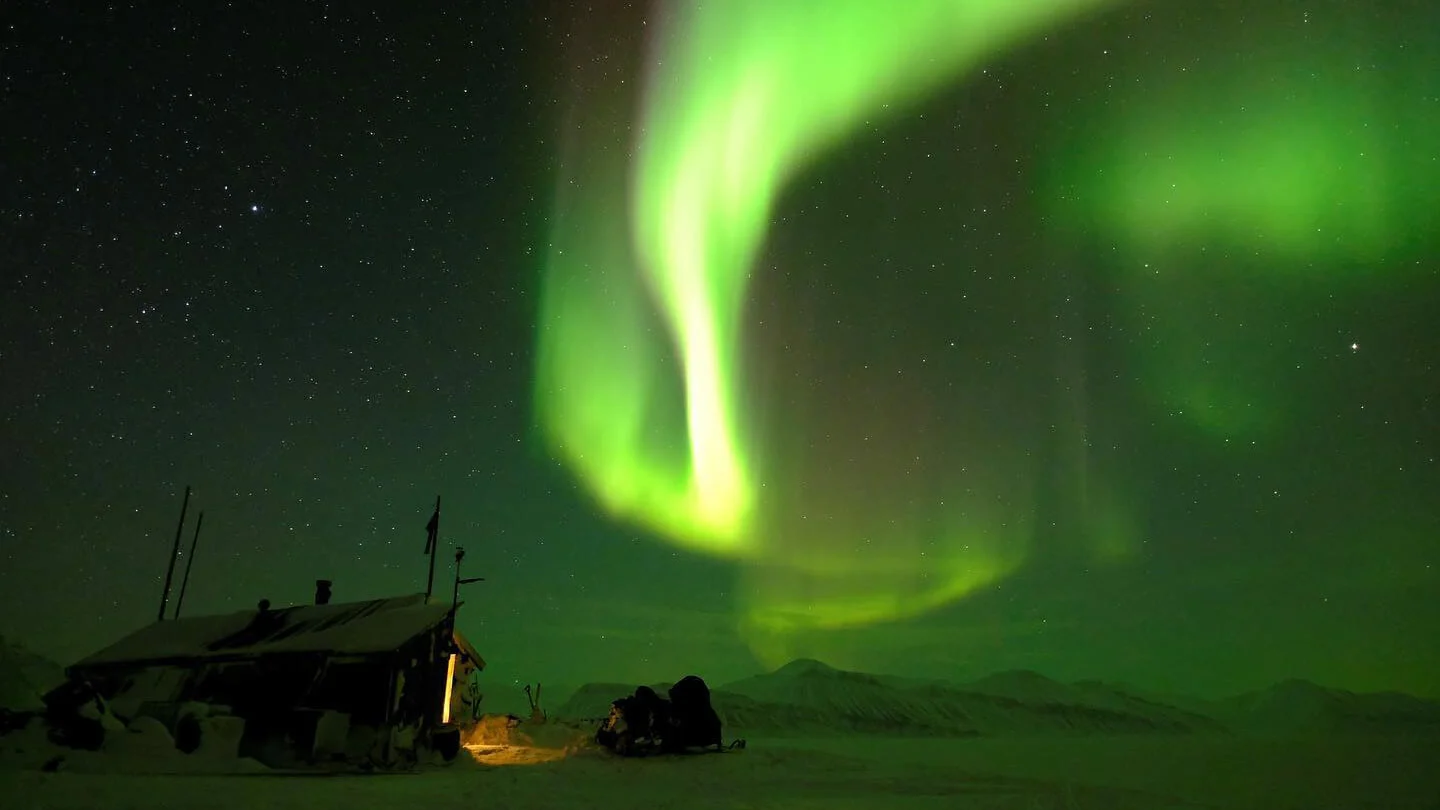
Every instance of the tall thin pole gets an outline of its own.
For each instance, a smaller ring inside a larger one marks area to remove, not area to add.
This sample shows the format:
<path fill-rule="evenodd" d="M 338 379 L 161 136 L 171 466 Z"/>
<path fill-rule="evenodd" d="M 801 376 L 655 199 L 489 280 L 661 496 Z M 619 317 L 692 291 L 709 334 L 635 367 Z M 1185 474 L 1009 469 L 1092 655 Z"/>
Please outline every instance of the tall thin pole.
<path fill-rule="evenodd" d="M 188 580 L 192 569 L 197 545 L 205 513 L 201 511 L 198 516 L 186 567 L 176 605 L 172 618 L 179 619 L 188 584 Z"/>
<path fill-rule="evenodd" d="M 177 528 L 171 554 L 168 562 L 162 597 L 159 608 L 157 621 L 164 621 L 169 596 L 172 585 L 174 569 L 180 545 L 185 517 L 192 488 L 187 484 L 185 491 L 180 518 Z"/>
<path fill-rule="evenodd" d="M 461 564 L 465 555 L 465 548 L 457 546 L 455 550 L 455 574 L 452 598 L 452 617 L 458 606 L 458 598 L 461 581 Z"/>
<path fill-rule="evenodd" d="M 433 589 L 436 557 L 438 549 L 438 537 L 440 506 L 441 498 L 437 495 L 434 512 L 430 521 L 427 525 L 427 550 L 429 554 L 429 568 L 427 581 L 426 596 L 427 602 L 433 593 Z"/>

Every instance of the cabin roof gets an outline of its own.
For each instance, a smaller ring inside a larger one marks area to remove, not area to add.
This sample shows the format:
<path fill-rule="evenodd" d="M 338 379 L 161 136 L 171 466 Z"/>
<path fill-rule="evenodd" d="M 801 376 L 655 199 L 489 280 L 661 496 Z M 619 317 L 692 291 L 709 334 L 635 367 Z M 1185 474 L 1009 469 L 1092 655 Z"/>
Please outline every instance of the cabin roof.
<path fill-rule="evenodd" d="M 74 664 L 73 669 L 151 662 L 258 657 L 262 655 L 319 652 L 346 654 L 372 654 L 393 651 L 444 622 L 452 606 L 448 603 L 427 602 L 422 594 L 358 602 L 273 608 L 263 614 L 255 610 L 207 616 L 189 617 L 150 624 Z"/>

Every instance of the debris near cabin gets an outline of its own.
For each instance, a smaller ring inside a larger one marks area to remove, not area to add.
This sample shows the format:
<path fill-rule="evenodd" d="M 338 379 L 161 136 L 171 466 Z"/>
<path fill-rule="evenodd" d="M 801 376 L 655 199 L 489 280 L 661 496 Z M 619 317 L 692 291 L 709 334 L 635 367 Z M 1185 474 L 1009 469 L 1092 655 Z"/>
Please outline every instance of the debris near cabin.
<path fill-rule="evenodd" d="M 530 710 L 529 722 L 533 724 L 542 724 L 546 722 L 548 718 L 540 703 L 541 684 L 538 681 L 534 686 L 532 693 L 532 687 L 528 684 L 525 685 L 524 690 Z"/>
<path fill-rule="evenodd" d="M 712 705 L 709 688 L 699 676 L 687 675 L 668 689 L 668 699 L 660 697 L 650 686 L 639 686 L 632 695 L 615 700 L 611 705 L 608 716 L 601 722 L 595 734 L 595 742 L 621 756 L 640 756 L 662 753 L 678 753 L 693 749 L 720 751 L 745 748 L 745 740 L 736 740 L 727 747 L 723 743 L 721 722 Z"/>
<path fill-rule="evenodd" d="M 317 581 L 316 604 L 273 609 L 265 599 L 252 611 L 160 621 L 143 628 L 66 669 L 68 680 L 45 696 L 49 740 L 72 749 L 107 750 L 114 744 L 132 744 L 135 733 L 169 741 L 184 754 L 200 751 L 256 760 L 272 769 L 398 769 L 434 760 L 451 761 L 460 750 L 461 740 L 480 717 L 478 677 L 486 662 L 454 627 L 455 602 L 436 603 L 422 594 L 342 604 L 330 604 L 330 581 Z"/>

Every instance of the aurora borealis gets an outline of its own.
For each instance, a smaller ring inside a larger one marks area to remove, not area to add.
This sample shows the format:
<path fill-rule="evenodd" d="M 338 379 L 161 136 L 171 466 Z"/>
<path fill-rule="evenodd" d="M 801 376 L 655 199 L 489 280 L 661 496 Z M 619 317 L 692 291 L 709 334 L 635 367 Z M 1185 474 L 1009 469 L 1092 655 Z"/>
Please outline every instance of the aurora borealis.
<path fill-rule="evenodd" d="M 0 395 L 0 630 L 60 659 L 86 653 L 152 617 L 182 490 L 207 514 L 188 601 L 198 613 L 309 599 L 314 578 L 333 579 L 341 602 L 423 587 L 423 523 L 443 494 L 442 545 L 467 547 L 466 631 L 490 661 L 496 691 L 516 681 L 659 680 L 694 671 L 721 683 L 802 655 L 865 671 L 958 679 L 1010 668 L 1217 695 L 1296 676 L 1347 688 L 1440 693 L 1440 417 L 1440 267 L 1436 266 L 1440 176 L 1440 56 L 1435 12 L 1410 3 L 918 0 L 908 3 L 688 1 L 652 5 L 551 3 L 203 9 L 19 15 L 5 86 L 26 105 L 4 147 L 3 391 Z"/>
<path fill-rule="evenodd" d="M 1063 25 L 1099 2 L 996 3 L 979 0 L 935 0 L 894 9 L 864 2 L 681 4 L 663 18 L 652 52 L 626 185 L 608 190 L 631 201 L 559 219 L 541 325 L 540 418 L 558 448 L 611 513 L 649 526 L 679 545 L 739 560 L 748 584 L 742 632 L 765 663 L 775 665 L 827 646 L 815 634 L 898 621 L 954 602 L 1024 565 L 1033 542 L 1039 462 L 1023 439 L 989 443 L 980 434 L 1005 436 L 993 413 L 966 397 L 925 396 L 954 410 L 928 426 L 945 439 L 915 455 L 949 456 L 914 486 L 905 503 L 892 503 L 893 475 L 832 500 L 838 470 L 857 478 L 883 470 L 888 449 L 870 449 L 819 471 L 786 469 L 777 456 L 797 448 L 756 438 L 767 416 L 805 431 L 780 403 L 744 394 L 751 373 L 742 351 L 750 281 L 786 182 L 867 126 L 884 125 L 945 84 L 962 82 L 985 60 Z M 1050 231 L 1120 246 L 1138 277 L 1118 279 L 1129 307 L 1158 307 L 1196 276 L 1212 295 L 1228 285 L 1211 270 L 1182 268 L 1196 251 L 1255 249 L 1263 258 L 1251 272 L 1283 275 L 1305 261 L 1379 261 L 1422 245 L 1440 175 L 1434 156 L 1411 149 L 1440 119 L 1401 112 L 1425 84 L 1425 65 L 1416 59 L 1384 74 L 1364 61 L 1382 42 L 1340 15 L 1295 37 L 1273 22 L 1265 53 L 1224 54 L 1194 71 L 1158 79 L 1087 115 L 1088 128 L 1040 145 L 1056 179 L 1040 192 L 1055 215 Z M 1140 358 L 1162 400 L 1220 436 L 1270 425 L 1271 406 L 1245 397 L 1273 358 L 1226 363 L 1222 371 L 1194 367 L 1215 338 L 1192 338 L 1183 312 L 1167 317 L 1153 357 Z M 1106 557 L 1126 557 L 1136 541 L 1126 508 L 1087 492 L 1084 538 Z M 571 231 L 619 233 L 602 250 Z M 1146 277 L 1152 264 L 1183 279 L 1156 284 Z M 834 440 L 843 443 L 871 429 L 861 418 Z M 880 400 L 897 382 L 876 380 L 870 395 Z M 1089 486 L 1093 477 L 1083 459 L 1071 472 Z M 876 404 L 871 417 L 914 413 Z M 950 425 L 974 421 L 958 442 Z M 1065 416 L 1083 429 L 1082 404 Z M 582 295 L 573 288 L 594 284 L 605 290 Z"/>
<path fill-rule="evenodd" d="M 858 0 L 824 6 L 754 2 L 677 5 L 654 55 L 631 182 L 634 193 L 629 211 L 612 205 L 605 231 L 632 233 L 633 257 L 582 247 L 554 252 L 549 283 L 554 291 L 542 316 L 541 414 L 556 443 L 615 514 L 635 518 L 682 544 L 737 558 L 760 569 L 746 624 L 773 645 L 772 666 L 790 659 L 783 635 L 811 628 L 839 628 L 896 619 L 951 601 L 1003 573 L 1023 556 L 1024 528 L 1002 537 L 983 505 L 962 494 L 924 510 L 923 517 L 887 517 L 892 527 L 854 530 L 873 518 L 860 514 L 849 529 L 780 528 L 791 506 L 760 498 L 767 452 L 756 444 L 745 412 L 764 405 L 742 400 L 741 338 L 749 277 L 784 181 L 870 119 L 882 119 L 1033 28 L 1097 3 L 914 2 L 897 11 Z M 625 291 L 585 296 L 566 288 L 627 272 L 642 276 Z M 637 330 L 635 309 L 654 305 L 661 329 Z M 681 389 L 666 399 L 665 386 Z"/>
<path fill-rule="evenodd" d="M 1151 79 L 1141 88 L 1106 88 L 1105 111 L 1090 121 L 1087 134 L 1060 145 L 1057 174 L 1070 181 L 1049 191 L 1058 210 L 1083 229 L 1097 224 L 1140 257 L 1163 258 L 1167 249 L 1257 250 L 1267 257 L 1266 271 L 1306 274 L 1308 259 L 1351 264 L 1356 271 L 1423 251 L 1434 222 L 1434 191 L 1440 172 L 1425 146 L 1437 123 L 1434 111 L 1409 103 L 1433 91 L 1433 65 L 1425 52 L 1399 47 L 1371 15 L 1350 11 L 1311 20 L 1302 12 L 1301 32 L 1284 32 L 1283 20 L 1258 13 L 1254 26 L 1270 33 L 1265 49 L 1217 54 L 1174 53 L 1176 59 L 1193 59 L 1194 69 Z"/>

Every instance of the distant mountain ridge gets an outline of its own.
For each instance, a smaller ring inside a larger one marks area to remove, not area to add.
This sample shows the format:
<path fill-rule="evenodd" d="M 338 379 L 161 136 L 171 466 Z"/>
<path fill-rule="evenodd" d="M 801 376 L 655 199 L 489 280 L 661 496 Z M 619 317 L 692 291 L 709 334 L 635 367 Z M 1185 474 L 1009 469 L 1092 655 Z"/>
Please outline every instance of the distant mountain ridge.
<path fill-rule="evenodd" d="M 840 670 L 816 661 L 797 661 L 767 675 L 757 676 L 723 686 L 721 694 L 735 694 L 758 702 L 803 707 L 843 728 L 966 736 L 1017 733 L 1184 733 L 1222 730 L 1213 719 L 1111 692 L 1068 686 L 1027 670 L 1000 673 L 970 684 L 919 681 Z M 722 719 L 729 707 L 717 700 Z"/>
<path fill-rule="evenodd" d="M 1291 679 L 1270 687 L 1216 702 L 1216 715 L 1235 729 L 1254 732 L 1336 733 L 1360 734 L 1391 733 L 1440 735 L 1440 704 L 1397 692 L 1360 693 L 1320 686 L 1308 681 Z"/>
<path fill-rule="evenodd" d="M 1357 694 L 1294 680 L 1222 701 L 1166 700 L 1095 680 L 1066 684 L 1029 670 L 1004 671 L 962 685 L 841 670 L 811 659 L 799 659 L 773 671 L 712 688 L 712 700 L 727 729 L 791 736 L 839 732 L 929 736 L 989 736 L 1023 734 L 1361 733 L 1390 734 L 1440 734 L 1440 704 L 1397 693 Z M 608 712 L 610 702 L 633 692 L 635 686 L 609 683 L 584 685 L 554 713 L 561 718 L 597 718 Z M 654 684 L 656 691 L 664 695 L 669 684 Z"/>

